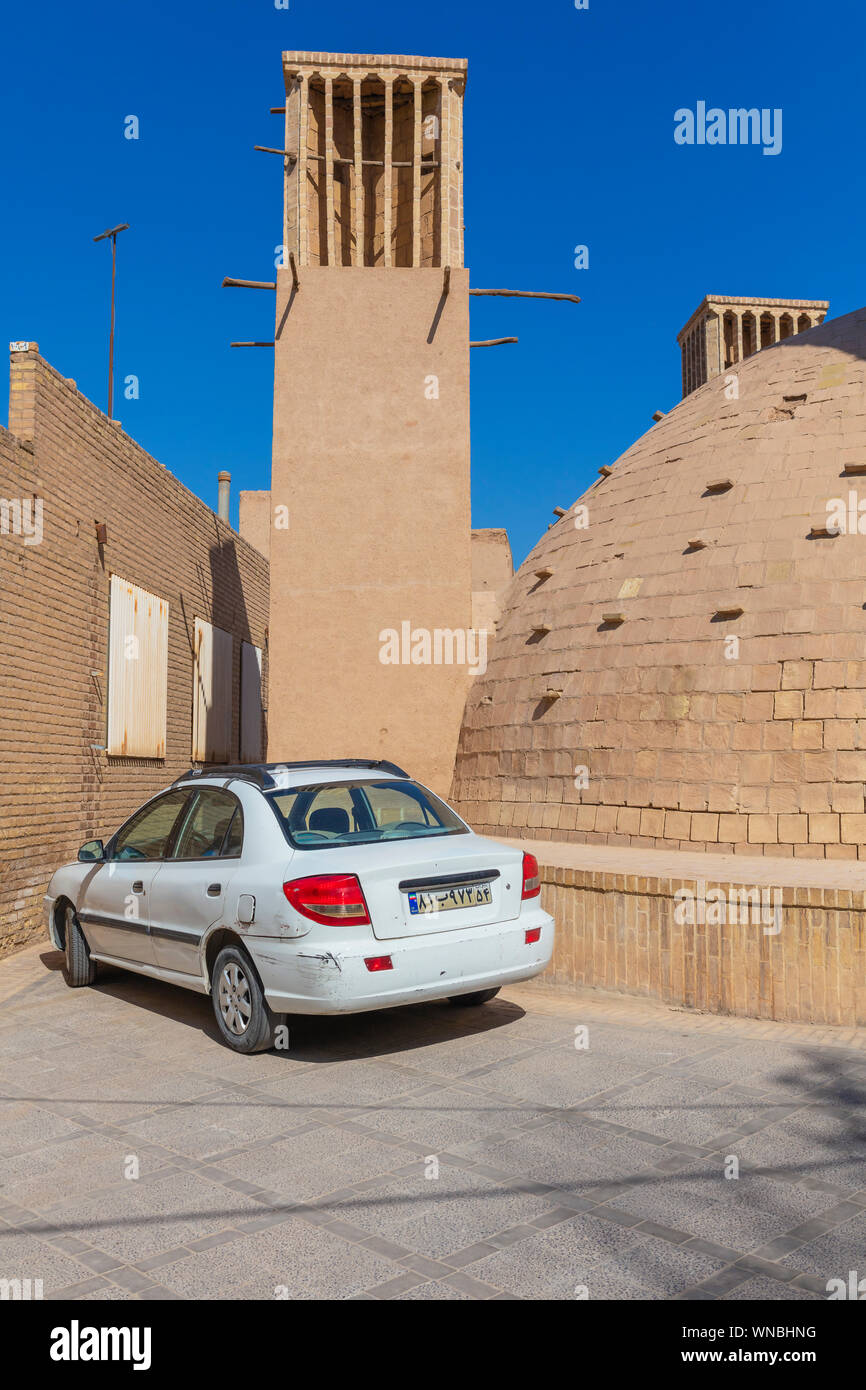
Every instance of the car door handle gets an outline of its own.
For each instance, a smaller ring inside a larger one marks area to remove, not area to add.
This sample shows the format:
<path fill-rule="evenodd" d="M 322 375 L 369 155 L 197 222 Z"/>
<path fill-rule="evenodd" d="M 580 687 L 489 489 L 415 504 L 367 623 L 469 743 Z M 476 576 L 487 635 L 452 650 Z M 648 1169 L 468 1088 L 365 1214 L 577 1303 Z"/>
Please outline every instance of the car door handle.
<path fill-rule="evenodd" d="M 211 883 L 207 889 L 207 893 L 209 896 L 216 897 L 220 895 L 222 891 L 222 887 L 220 883 Z"/>
<path fill-rule="evenodd" d="M 136 880 L 132 885 L 132 892 L 136 894 L 143 894 L 144 892 L 143 880 Z"/>

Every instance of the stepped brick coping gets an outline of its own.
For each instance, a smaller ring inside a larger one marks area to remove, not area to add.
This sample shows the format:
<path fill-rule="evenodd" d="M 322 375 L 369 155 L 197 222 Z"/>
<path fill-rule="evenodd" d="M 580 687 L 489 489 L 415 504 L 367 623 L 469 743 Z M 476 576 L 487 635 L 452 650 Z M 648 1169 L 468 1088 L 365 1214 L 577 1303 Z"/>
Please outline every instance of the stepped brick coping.
<path fill-rule="evenodd" d="M 542 869 L 562 869 L 635 878 L 693 882 L 699 878 L 715 884 L 729 882 L 744 885 L 866 892 L 866 861 L 820 860 L 735 855 L 561 842 L 549 840 L 507 838 L 496 836 L 497 841 L 535 854 Z"/>

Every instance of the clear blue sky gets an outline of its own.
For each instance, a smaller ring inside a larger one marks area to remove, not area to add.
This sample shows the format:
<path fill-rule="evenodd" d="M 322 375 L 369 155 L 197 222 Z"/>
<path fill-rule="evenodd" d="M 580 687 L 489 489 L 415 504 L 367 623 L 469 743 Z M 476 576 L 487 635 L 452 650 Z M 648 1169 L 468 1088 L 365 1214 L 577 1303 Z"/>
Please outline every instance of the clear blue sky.
<path fill-rule="evenodd" d="M 116 377 L 139 376 L 141 400 L 117 402 L 116 413 L 132 436 L 213 505 L 219 468 L 231 469 L 234 490 L 269 486 L 272 356 L 268 350 L 229 350 L 229 340 L 273 337 L 272 295 L 219 289 L 223 275 L 269 279 L 281 230 L 281 165 L 252 145 L 279 143 L 281 125 L 267 107 L 282 104 L 281 49 L 444 54 L 470 59 L 465 111 L 467 259 L 475 286 L 576 291 L 583 304 L 473 300 L 473 337 L 519 335 L 520 345 L 472 352 L 473 525 L 507 527 L 519 562 L 547 525 L 554 505 L 566 505 L 680 394 L 676 332 L 706 292 L 829 299 L 834 317 L 863 304 L 864 207 L 863 102 L 866 21 L 861 0 L 733 0 L 706 6 L 695 0 L 592 0 L 586 12 L 569 0 L 503 3 L 486 0 L 439 0 L 434 4 L 298 0 L 278 11 L 271 0 L 41 2 L 8 10 L 4 19 L 2 183 L 6 196 L 0 227 L 0 315 L 4 339 L 35 339 L 48 360 L 104 408 L 110 251 L 91 237 L 119 221 L 132 224 L 120 239 Z M 701 101 L 711 106 L 783 108 L 783 149 L 775 158 L 753 148 L 675 145 L 674 111 Z M 589 245 L 589 270 L 574 269 L 574 246 Z M 140 140 L 124 139 L 124 117 L 140 119 Z"/>

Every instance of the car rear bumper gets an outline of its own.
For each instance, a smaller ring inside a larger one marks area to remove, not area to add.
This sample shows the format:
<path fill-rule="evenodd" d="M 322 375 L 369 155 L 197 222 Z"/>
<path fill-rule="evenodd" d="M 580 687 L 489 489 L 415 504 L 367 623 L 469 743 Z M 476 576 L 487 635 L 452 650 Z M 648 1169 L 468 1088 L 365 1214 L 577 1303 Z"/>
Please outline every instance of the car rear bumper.
<path fill-rule="evenodd" d="M 543 971 L 552 957 L 555 921 L 540 908 L 532 908 L 511 921 L 462 930 L 384 941 L 371 939 L 340 946 L 336 934 L 333 948 L 325 949 L 320 941 L 246 937 L 244 941 L 258 968 L 269 1005 L 277 1013 L 320 1014 L 351 1013 L 450 997 L 528 979 Z M 369 971 L 365 959 L 387 955 L 394 962 L 391 970 Z M 526 931 L 541 928 L 540 940 L 527 945 Z"/>

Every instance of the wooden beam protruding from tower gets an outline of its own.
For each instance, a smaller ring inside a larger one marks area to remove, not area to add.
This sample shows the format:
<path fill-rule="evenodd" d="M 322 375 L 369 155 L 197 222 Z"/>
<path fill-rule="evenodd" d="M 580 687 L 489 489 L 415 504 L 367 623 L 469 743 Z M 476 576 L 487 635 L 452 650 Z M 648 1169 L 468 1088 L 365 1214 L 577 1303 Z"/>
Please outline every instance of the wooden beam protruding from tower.
<path fill-rule="evenodd" d="M 226 276 L 222 283 L 222 287 L 235 287 L 259 289 L 276 290 L 276 282 L 267 281 L 257 281 L 231 278 Z"/>
<path fill-rule="evenodd" d="M 484 296 L 523 297 L 547 299 L 580 303 L 580 297 L 571 294 L 563 293 L 519 291 L 504 289 L 470 289 L 468 292 L 470 296 Z"/>

